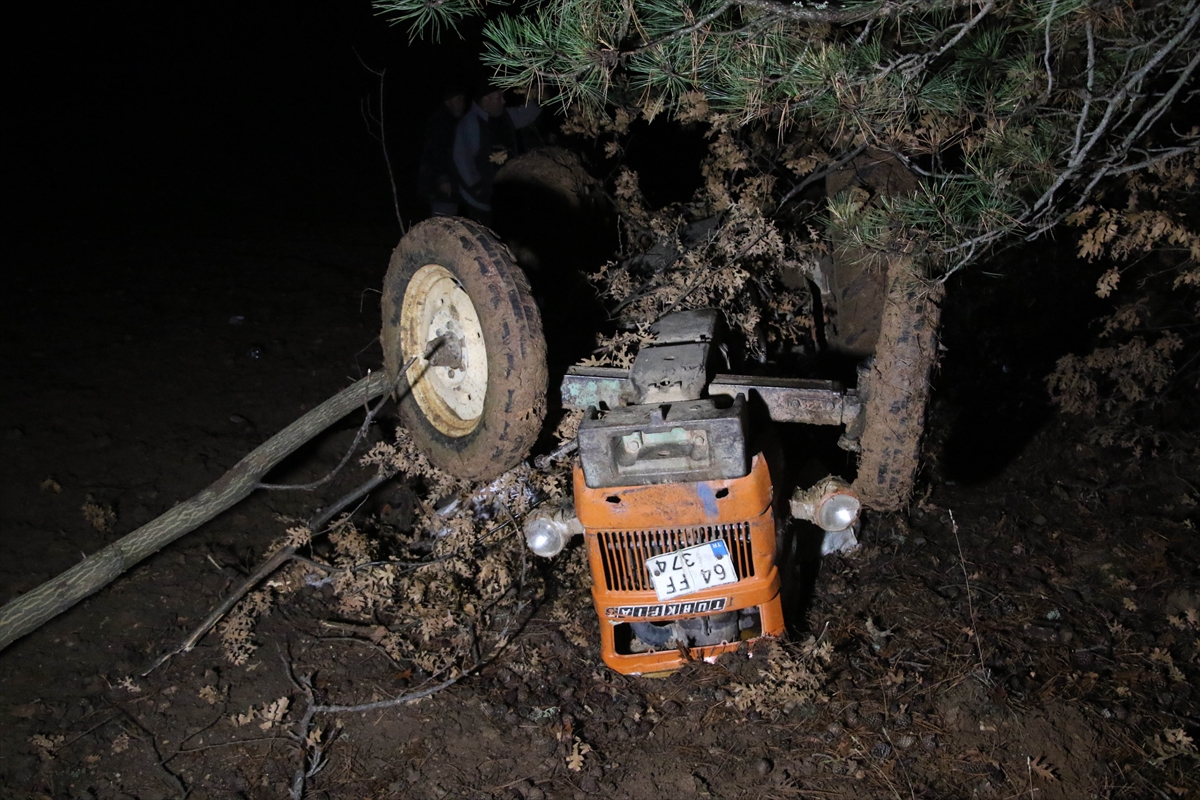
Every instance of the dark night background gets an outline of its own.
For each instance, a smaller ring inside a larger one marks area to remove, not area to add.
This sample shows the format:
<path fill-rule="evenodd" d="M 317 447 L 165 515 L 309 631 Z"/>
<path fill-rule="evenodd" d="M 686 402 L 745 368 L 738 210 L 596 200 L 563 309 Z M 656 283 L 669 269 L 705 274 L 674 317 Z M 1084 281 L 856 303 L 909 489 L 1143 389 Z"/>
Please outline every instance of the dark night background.
<path fill-rule="evenodd" d="M 377 125 L 363 114 L 378 115 L 380 80 L 369 69 L 386 70 L 384 94 L 386 133 L 403 219 L 409 224 L 425 214 L 413 187 L 423 124 L 447 82 L 467 83 L 480 75 L 475 46 L 447 33 L 441 44 L 410 42 L 404 30 L 377 16 L 367 0 L 348 2 L 82 5 L 47 11 L 15 32 L 24 44 L 13 75 L 10 126 L 18 142 L 9 150 L 16 175 L 8 261 L 16 267 L 7 295 L 10 358 L 4 369 L 14 396 L 35 372 L 17 362 L 33 353 L 35 366 L 85 356 L 42 354 L 43 329 L 106 342 L 132 337 L 159 340 L 168 329 L 196 348 L 197 364 L 177 366 L 184 374 L 233 365 L 243 373 L 220 378 L 251 392 L 266 363 L 246 364 L 246 353 L 287 353 L 273 368 L 302 367 L 327 376 L 326 388 L 378 365 L 375 292 L 387 267 L 387 252 L 401 237 Z M 952 418 L 940 462 L 952 479 L 985 480 L 1007 464 L 1051 417 L 1043 380 L 1061 354 L 1086 347 L 1096 313 L 1093 269 L 1070 263 L 1071 243 L 1045 241 L 954 280 L 944 324 L 945 355 L 937 379 L 937 401 Z M 662 168 L 667 154 L 696 166 L 695 140 L 675 142 L 669 129 L 641 133 L 629 150 L 653 201 L 688 188 L 676 169 Z M 327 313 L 332 326 L 355 329 L 340 346 L 312 326 L 298 336 L 280 322 Z M 268 435 L 291 419 L 281 408 L 274 427 L 259 419 L 258 436 Z M 158 392 L 137 379 L 123 390 Z M 237 314 L 250 321 L 236 330 L 225 323 Z M 186 301 L 167 297 L 178 286 L 188 287 Z M 244 260 L 248 240 L 264 258 Z M 129 367 L 128 353 L 113 351 L 114 362 Z M 160 409 L 166 425 L 179 410 Z M 13 411 L 13 425 L 32 424 Z"/>
<path fill-rule="evenodd" d="M 10 78 L 9 128 L 17 135 L 8 152 L 16 168 L 16 230 L 33 238 L 52 231 L 56 236 L 117 235 L 148 226 L 215 228 L 275 220 L 396 225 L 383 156 L 361 113 L 362 102 L 378 103 L 379 80 L 359 63 L 386 69 L 387 132 L 408 217 L 412 216 L 413 147 L 418 143 L 423 116 L 435 105 L 443 76 L 470 66 L 472 51 L 456 44 L 408 46 L 405 34 L 376 16 L 366 0 L 351 2 L 172 4 L 167 3 L 75 4 L 39 11 L 39 18 L 11 29 L 22 50 Z"/>

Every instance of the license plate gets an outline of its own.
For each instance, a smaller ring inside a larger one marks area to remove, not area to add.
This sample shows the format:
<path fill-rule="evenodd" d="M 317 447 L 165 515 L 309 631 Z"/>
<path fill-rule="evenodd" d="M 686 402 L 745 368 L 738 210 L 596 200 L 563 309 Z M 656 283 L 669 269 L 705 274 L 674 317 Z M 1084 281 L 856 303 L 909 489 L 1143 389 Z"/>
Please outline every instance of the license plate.
<path fill-rule="evenodd" d="M 659 555 L 646 560 L 645 564 L 659 600 L 665 601 L 713 587 L 737 582 L 737 576 L 726 544 L 723 539 Z"/>

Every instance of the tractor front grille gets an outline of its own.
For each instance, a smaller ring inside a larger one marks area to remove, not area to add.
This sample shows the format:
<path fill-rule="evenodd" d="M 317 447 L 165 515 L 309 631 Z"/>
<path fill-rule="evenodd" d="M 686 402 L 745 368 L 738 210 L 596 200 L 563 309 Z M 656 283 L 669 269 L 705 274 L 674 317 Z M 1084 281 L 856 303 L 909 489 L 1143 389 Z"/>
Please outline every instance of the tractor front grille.
<path fill-rule="evenodd" d="M 648 558 L 724 538 L 739 580 L 754 576 L 750 525 L 744 522 L 673 529 L 626 531 L 596 531 L 607 589 L 611 591 L 645 591 L 654 589 L 644 563 Z"/>

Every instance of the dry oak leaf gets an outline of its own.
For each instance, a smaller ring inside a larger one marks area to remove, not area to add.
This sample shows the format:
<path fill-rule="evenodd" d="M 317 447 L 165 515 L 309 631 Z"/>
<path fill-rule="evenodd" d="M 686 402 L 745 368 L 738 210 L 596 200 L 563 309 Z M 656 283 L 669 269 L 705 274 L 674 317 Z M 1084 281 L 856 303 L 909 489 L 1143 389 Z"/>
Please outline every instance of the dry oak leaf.
<path fill-rule="evenodd" d="M 571 754 L 566 758 L 566 764 L 569 769 L 575 772 L 581 772 L 584 761 L 584 756 L 591 751 L 590 745 L 581 741 L 578 737 L 574 737 Z"/>
<path fill-rule="evenodd" d="M 1044 755 L 1040 755 L 1034 759 L 1027 758 L 1027 763 L 1030 771 L 1042 779 L 1049 782 L 1057 782 L 1059 779 L 1056 773 L 1057 769 L 1054 765 L 1047 760 Z"/>

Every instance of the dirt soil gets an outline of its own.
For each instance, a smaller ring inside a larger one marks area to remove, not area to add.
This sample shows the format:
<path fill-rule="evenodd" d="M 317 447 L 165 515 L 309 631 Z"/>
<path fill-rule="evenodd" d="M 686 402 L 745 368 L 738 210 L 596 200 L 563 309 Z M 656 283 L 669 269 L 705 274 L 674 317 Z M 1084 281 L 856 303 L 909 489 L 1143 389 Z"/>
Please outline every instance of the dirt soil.
<path fill-rule="evenodd" d="M 692 666 L 666 679 L 621 677 L 602 666 L 594 616 L 580 592 L 556 588 L 554 567 L 542 566 L 548 588 L 507 650 L 472 674 L 418 702 L 361 712 L 317 714 L 298 743 L 310 695 L 327 704 L 362 704 L 418 691 L 439 681 L 382 653 L 373 621 L 341 617 L 324 586 L 303 589 L 259 621 L 256 653 L 243 667 L 230 664 L 215 633 L 143 677 L 153 659 L 176 646 L 261 560 L 292 520 L 305 520 L 370 474 L 358 466 L 314 492 L 261 492 L 123 575 L 114 584 L 0 653 L 0 795 L 25 798 L 275 798 L 288 796 L 302 773 L 305 795 L 314 798 L 840 798 L 1192 798 L 1200 796 L 1195 739 L 1200 733 L 1200 550 L 1196 535 L 1200 455 L 1179 443 L 1161 455 L 1101 451 L 1059 421 L 1044 423 L 1004 467 L 969 486 L 946 471 L 940 451 L 961 415 L 945 406 L 930 419 L 930 464 L 912 513 L 868 518 L 861 552 L 821 563 L 807 616 L 785 649 Z M 377 230 L 309 228 L 238 236 L 141 235 L 29 248 L 11 266 L 4 299 L 2 453 L 0 603 L 16 597 L 205 487 L 246 453 L 308 409 L 380 364 L 378 294 L 393 241 Z M 352 438 L 359 419 L 349 418 L 272 474 L 274 480 L 306 481 L 327 473 Z M 365 524 L 381 510 L 375 498 L 358 512 Z"/>

